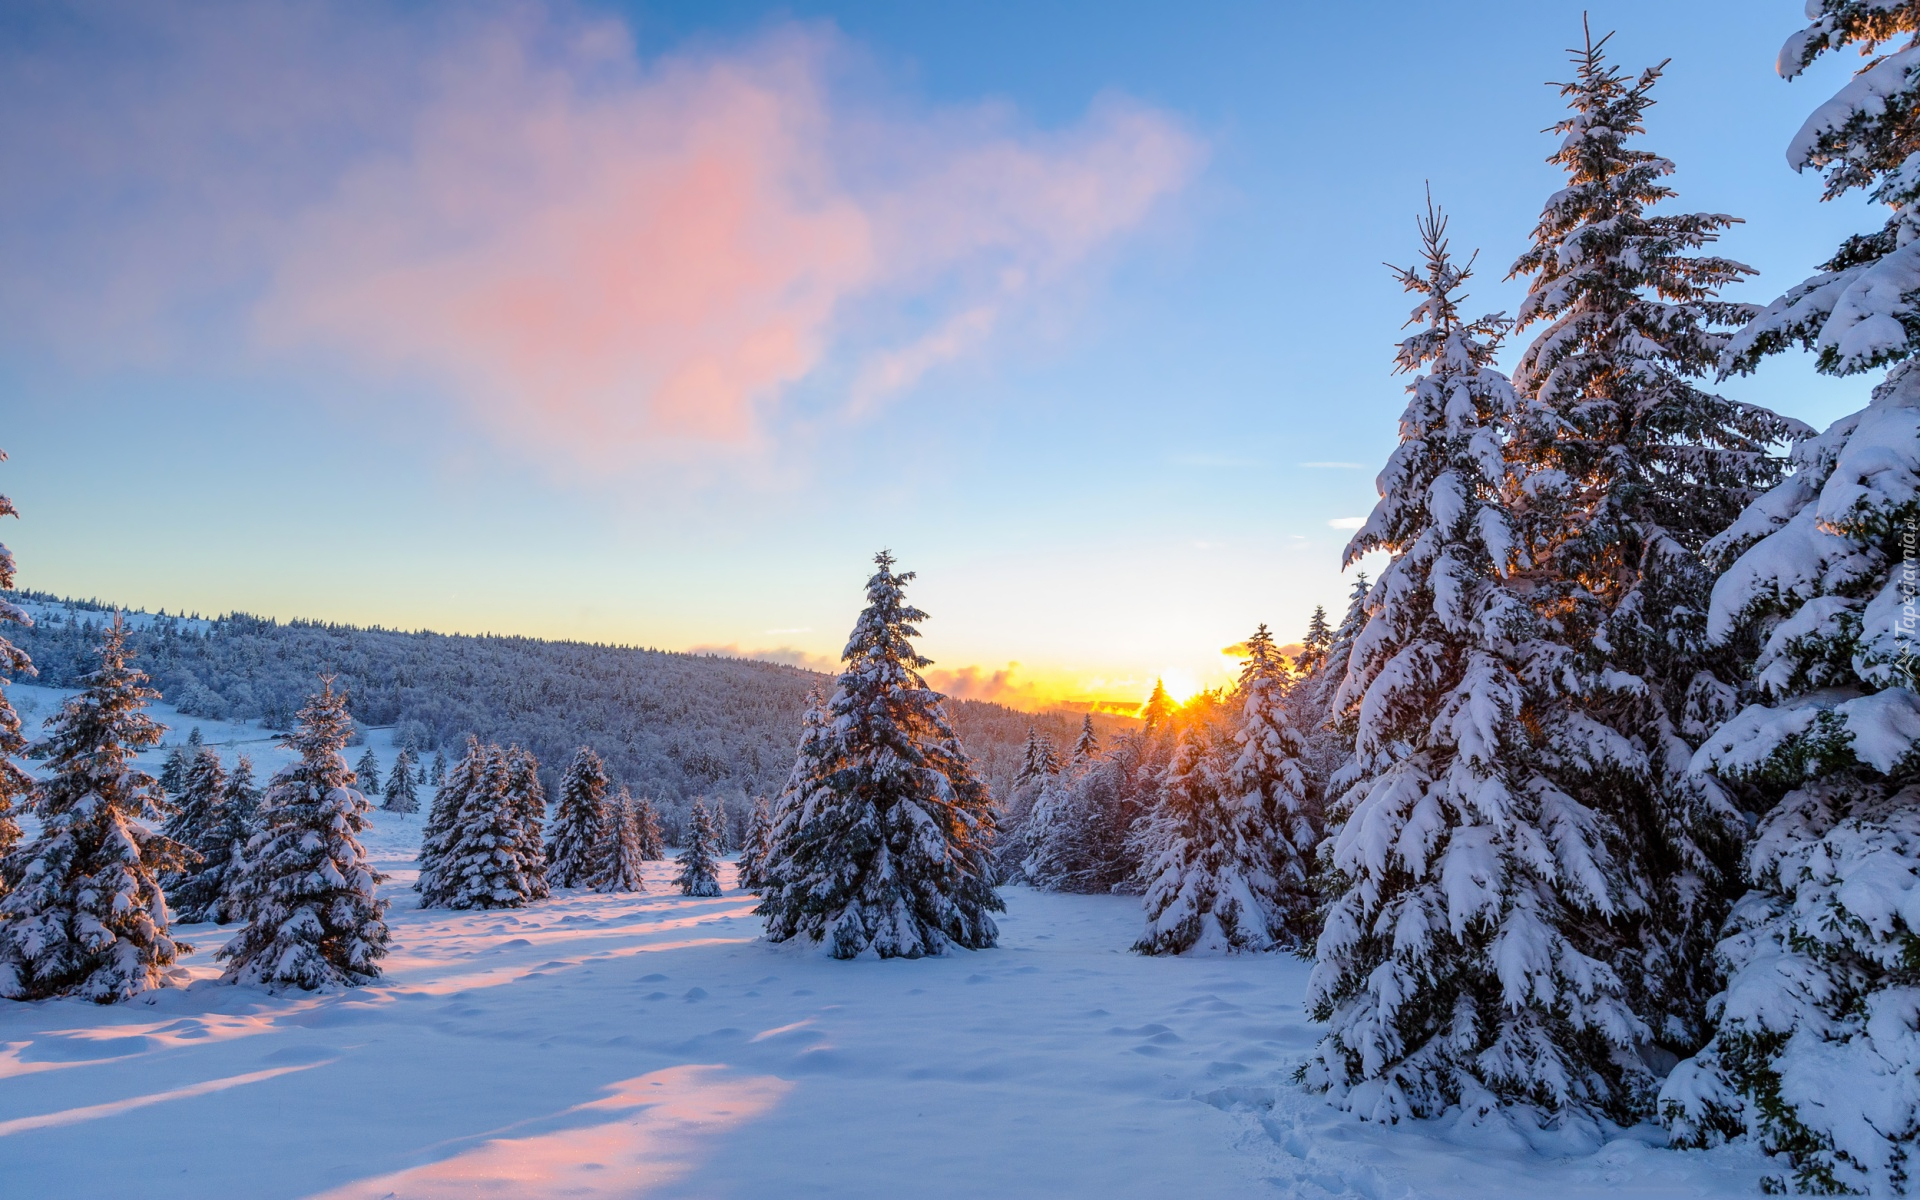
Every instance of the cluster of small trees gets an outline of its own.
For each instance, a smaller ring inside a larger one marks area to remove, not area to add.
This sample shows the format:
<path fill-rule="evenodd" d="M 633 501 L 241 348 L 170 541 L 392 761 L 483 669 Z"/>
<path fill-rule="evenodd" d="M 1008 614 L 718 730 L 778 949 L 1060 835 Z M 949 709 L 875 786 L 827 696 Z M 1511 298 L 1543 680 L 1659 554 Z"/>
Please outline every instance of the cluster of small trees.
<path fill-rule="evenodd" d="M 612 794 L 605 763 L 592 748 L 580 747 L 562 778 L 551 822 L 545 824 L 546 802 L 534 756 L 519 747 L 502 748 L 470 738 L 464 755 L 448 772 L 436 795 L 423 832 L 417 888 L 423 907 L 459 909 L 520 907 L 549 895 L 551 888 L 583 888 L 607 893 L 644 892 L 643 863 L 665 858 L 659 815 L 650 799 L 632 797 L 624 786 Z M 719 856 L 728 851 L 715 812 L 696 801 L 677 863 L 680 869 L 673 882 L 685 896 L 719 897 Z"/>
<path fill-rule="evenodd" d="M 1264 624 L 1243 644 L 1244 664 L 1237 686 L 1222 693 L 1204 693 L 1177 709 L 1158 684 L 1142 710 L 1141 727 L 1121 734 L 1102 749 L 1089 721 L 1065 756 L 1046 736 L 1033 732 L 1003 818 L 1007 831 L 997 858 L 1002 877 L 1056 892 L 1138 892 L 1145 896 L 1146 928 L 1134 948 L 1146 954 L 1306 949 L 1317 931 L 1323 876 L 1315 857 L 1324 832 L 1323 798 L 1332 771 L 1343 759 L 1327 716 L 1368 596 L 1363 576 L 1346 619 L 1336 630 L 1317 609 L 1301 650 L 1289 661 Z"/>
<path fill-rule="evenodd" d="M 46 762 L 46 779 L 22 787 L 40 827 L 23 843 L 10 816 L 0 821 L 0 843 L 10 847 L 0 862 L 0 996 L 22 1000 L 70 994 L 109 1004 L 166 983 L 183 949 L 171 936 L 170 887 L 192 920 L 239 921 L 246 925 L 218 954 L 226 963 L 224 979 L 276 988 L 360 984 L 375 978 L 387 941 L 383 902 L 374 898 L 376 876 L 358 842 L 369 808 L 342 756 L 351 720 L 330 680 L 302 709 L 287 742 L 300 756 L 257 793 L 244 756 L 230 775 L 211 747 L 198 746 L 183 767 L 177 799 L 132 763 L 135 754 L 158 743 L 163 731 L 143 710 L 157 694 L 128 662 L 123 628 L 109 625 L 98 650 L 98 666 L 52 721 L 44 739 L 22 750 Z M 0 729 L 18 730 L 17 716 L 0 700 Z"/>

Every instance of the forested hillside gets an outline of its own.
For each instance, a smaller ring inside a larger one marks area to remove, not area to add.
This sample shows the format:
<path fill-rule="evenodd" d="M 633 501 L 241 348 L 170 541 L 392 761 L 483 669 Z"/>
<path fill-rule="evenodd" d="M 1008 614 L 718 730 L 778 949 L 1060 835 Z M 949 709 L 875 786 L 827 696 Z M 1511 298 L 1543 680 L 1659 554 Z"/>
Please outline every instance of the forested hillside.
<path fill-rule="evenodd" d="M 770 795 L 778 791 L 793 761 L 806 693 L 830 680 L 818 673 L 767 662 L 622 646 L 504 636 L 466 636 L 271 619 L 237 613 L 213 619 L 129 611 L 130 643 L 136 661 L 180 712 L 212 719 L 257 719 L 270 728 L 285 729 L 320 673 L 334 674 L 359 724 L 396 727 L 396 743 L 407 740 L 423 751 L 454 750 L 467 735 L 529 747 L 551 771 L 563 766 L 577 745 L 591 744 L 606 758 L 611 777 L 639 794 L 677 802 L 699 795 Z M 101 625 L 111 619 L 113 605 L 22 591 L 15 597 L 36 621 L 15 639 L 31 656 L 41 685 L 72 686 L 93 664 Z M 1081 723 L 1078 714 L 1028 714 L 976 700 L 951 703 L 955 724 L 998 797 L 1007 793 L 1029 725 L 1065 743 Z M 1132 722 L 1096 715 L 1095 722 L 1108 731 Z"/>

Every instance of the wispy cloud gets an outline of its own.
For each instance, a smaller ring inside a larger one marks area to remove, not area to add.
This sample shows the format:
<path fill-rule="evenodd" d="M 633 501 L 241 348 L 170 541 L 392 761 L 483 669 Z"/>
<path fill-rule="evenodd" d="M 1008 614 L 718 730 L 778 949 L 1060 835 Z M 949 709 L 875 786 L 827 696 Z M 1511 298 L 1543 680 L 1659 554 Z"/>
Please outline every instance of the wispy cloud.
<path fill-rule="evenodd" d="M 839 659 L 789 646 L 754 649 L 745 648 L 739 643 L 705 644 L 688 647 L 685 653 L 716 655 L 725 657 L 756 660 L 803 668 L 807 670 L 830 674 L 838 673 L 841 668 Z"/>
<path fill-rule="evenodd" d="M 796 385 L 833 375 L 859 410 L 904 391 L 947 361 L 983 352 L 1009 317 L 1138 229 L 1201 165 L 1202 144 L 1166 112 L 1108 96 L 1066 128 L 1035 129 L 1005 107 L 930 107 L 840 84 L 860 70 L 858 50 L 825 26 L 780 25 L 745 43 L 643 59 L 626 24 L 543 3 L 406 8 L 370 16 L 345 2 L 301 1 L 263 8 L 142 5 L 76 37 L 0 52 L 0 152 L 35 165 L 0 182 L 0 314 L 13 337 L 99 362 L 125 351 L 185 362 L 242 343 L 267 361 L 322 362 L 372 379 L 422 382 L 450 397 L 500 440 L 556 463 L 612 468 L 646 457 L 765 446 L 787 426 Z"/>
<path fill-rule="evenodd" d="M 1362 463 L 1334 461 L 1310 461 L 1298 463 L 1298 467 L 1316 469 L 1350 469 L 1359 470 L 1366 469 Z"/>
<path fill-rule="evenodd" d="M 1357 530 L 1366 524 L 1366 517 L 1340 517 L 1328 520 L 1328 527 L 1339 530 Z"/>

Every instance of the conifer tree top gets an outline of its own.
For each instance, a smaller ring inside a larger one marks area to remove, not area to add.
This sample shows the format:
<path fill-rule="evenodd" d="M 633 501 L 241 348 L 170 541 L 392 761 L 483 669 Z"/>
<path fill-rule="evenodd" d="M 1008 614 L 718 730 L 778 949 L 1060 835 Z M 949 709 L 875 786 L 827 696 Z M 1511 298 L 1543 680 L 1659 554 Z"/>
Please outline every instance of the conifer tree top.
<path fill-rule="evenodd" d="M 1604 48 L 1612 34 L 1594 40 L 1589 29 L 1583 47 L 1571 50 L 1576 76 L 1560 86 L 1572 112 L 1551 129 L 1564 138 L 1549 160 L 1567 171 L 1568 185 L 1548 199 L 1533 235 L 1533 246 L 1515 262 L 1511 274 L 1535 277 L 1518 315 L 1518 325 L 1552 322 L 1523 355 L 1514 380 L 1548 404 L 1572 403 L 1580 395 L 1615 389 L 1622 375 L 1646 383 L 1665 363 L 1687 375 L 1712 370 L 1727 339 L 1712 327 L 1745 324 L 1753 307 L 1713 299 L 1720 289 L 1754 272 L 1731 259 L 1687 254 L 1713 241 L 1738 219 L 1724 214 L 1650 214 L 1645 210 L 1676 195 L 1662 180 L 1675 170 L 1672 161 L 1628 143 L 1645 132 L 1644 116 L 1665 62 L 1630 79 L 1606 61 Z"/>
<path fill-rule="evenodd" d="M 117 613 L 98 649 L 101 664 L 84 678 L 86 691 L 68 700 L 50 725 L 48 737 L 30 749 L 30 756 L 46 761 L 50 778 L 42 787 L 40 803 L 42 814 L 61 811 L 84 798 L 106 781 L 150 793 L 156 786 L 154 779 L 131 766 L 134 755 L 160 742 L 166 730 L 144 712 L 145 703 L 159 698 L 159 692 L 147 685 L 147 675 L 127 663 L 126 628 Z"/>
<path fill-rule="evenodd" d="M 1140 715 L 1148 731 L 1157 729 L 1166 723 L 1177 707 L 1165 689 L 1162 679 L 1157 678 L 1153 690 L 1140 711 Z"/>

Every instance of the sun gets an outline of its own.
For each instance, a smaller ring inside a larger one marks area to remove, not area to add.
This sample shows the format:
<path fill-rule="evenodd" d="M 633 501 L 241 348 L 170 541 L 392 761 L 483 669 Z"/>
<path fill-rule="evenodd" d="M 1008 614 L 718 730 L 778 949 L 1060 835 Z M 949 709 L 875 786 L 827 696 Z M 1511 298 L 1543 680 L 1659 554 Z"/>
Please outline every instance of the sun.
<path fill-rule="evenodd" d="M 1179 667 L 1167 667 L 1160 672 L 1159 678 L 1168 696 L 1177 704 L 1184 705 L 1203 690 L 1202 686 L 1197 676 L 1190 670 Z"/>

